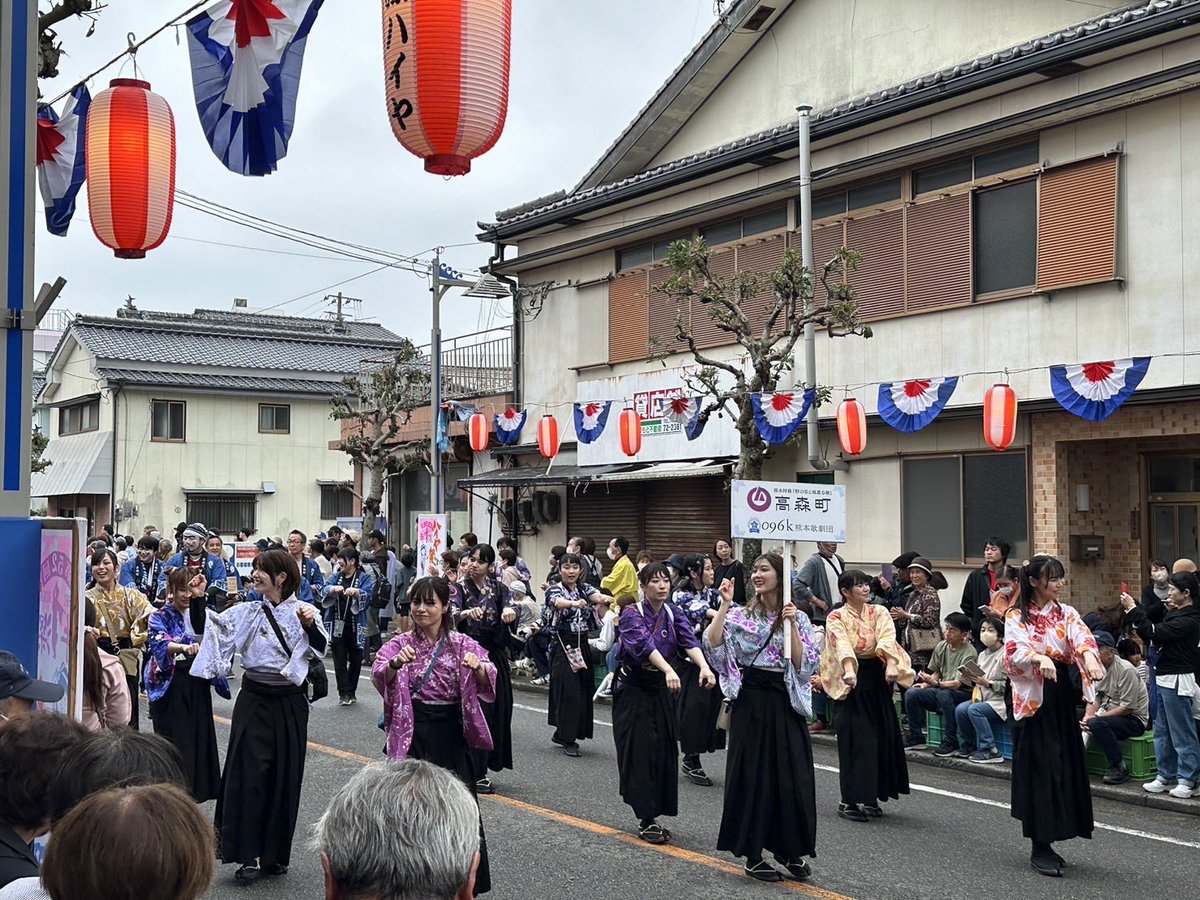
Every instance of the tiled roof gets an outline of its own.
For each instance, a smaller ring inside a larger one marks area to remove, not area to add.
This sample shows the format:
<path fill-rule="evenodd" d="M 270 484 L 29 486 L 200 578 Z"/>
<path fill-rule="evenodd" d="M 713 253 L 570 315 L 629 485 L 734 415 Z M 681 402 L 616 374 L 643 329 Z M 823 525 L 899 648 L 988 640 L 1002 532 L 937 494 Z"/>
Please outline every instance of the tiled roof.
<path fill-rule="evenodd" d="M 249 375 L 235 375 L 216 372 L 206 373 L 195 373 L 172 371 L 127 369 L 99 366 L 96 372 L 110 383 L 167 388 L 257 391 L 271 393 L 306 394 L 330 396 L 341 391 L 342 384 L 340 380 L 317 380 Z"/>
<path fill-rule="evenodd" d="M 811 117 L 815 137 L 822 126 L 875 106 L 925 91 L 943 91 L 955 82 L 967 79 L 989 69 L 1001 69 L 1049 50 L 1079 42 L 1104 32 L 1115 31 L 1192 7 L 1200 7 L 1200 0 L 1152 0 L 1115 11 L 990 54 L 934 72 L 816 113 Z M 486 231 L 512 225 L 641 183 L 649 182 L 687 168 L 760 145 L 765 149 L 774 144 L 794 141 L 797 127 L 795 120 L 662 165 L 620 180 L 573 192 L 547 195 L 549 201 L 535 205 L 537 201 L 497 212 L 495 223 L 478 223 Z M 639 120 L 640 113 L 613 144 L 614 147 Z"/>

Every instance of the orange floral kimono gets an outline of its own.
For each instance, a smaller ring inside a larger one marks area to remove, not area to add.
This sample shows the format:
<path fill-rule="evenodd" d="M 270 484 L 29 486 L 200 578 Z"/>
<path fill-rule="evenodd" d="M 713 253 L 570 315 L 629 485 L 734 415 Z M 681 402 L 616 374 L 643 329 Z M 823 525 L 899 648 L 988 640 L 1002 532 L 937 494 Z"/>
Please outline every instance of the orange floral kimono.
<path fill-rule="evenodd" d="M 912 686 L 914 673 L 908 653 L 896 642 L 895 627 L 888 610 L 881 605 L 867 603 L 861 617 L 848 605 L 841 606 L 829 613 L 826 625 L 826 639 L 820 661 L 820 676 L 826 695 L 833 700 L 844 700 L 851 690 L 842 680 L 844 660 L 854 660 L 857 673 L 857 660 L 875 657 L 885 664 L 894 663 L 898 671 L 897 683 L 902 687 Z"/>
<path fill-rule="evenodd" d="M 1091 632 L 1073 607 L 1052 603 L 1049 607 L 1031 608 L 1024 621 L 1016 607 L 1007 611 L 1005 623 L 1005 669 L 1010 677 L 1015 720 L 1021 720 L 1035 715 L 1042 705 L 1044 679 L 1033 659 L 1034 655 L 1044 655 L 1067 666 L 1076 666 L 1081 673 L 1084 701 L 1091 702 L 1095 697 L 1094 688 L 1085 670 L 1084 657 L 1087 652 L 1098 654 L 1098 649 Z"/>

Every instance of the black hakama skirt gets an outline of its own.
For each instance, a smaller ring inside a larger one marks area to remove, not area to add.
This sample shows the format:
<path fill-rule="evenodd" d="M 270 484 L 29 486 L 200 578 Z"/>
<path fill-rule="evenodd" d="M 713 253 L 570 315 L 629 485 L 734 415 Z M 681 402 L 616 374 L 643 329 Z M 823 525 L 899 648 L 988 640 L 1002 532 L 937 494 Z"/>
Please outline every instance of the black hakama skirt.
<path fill-rule="evenodd" d="M 1056 661 L 1057 681 L 1046 679 L 1043 685 L 1043 702 L 1036 714 L 1018 721 L 1011 719 L 1013 750 L 1011 799 L 1011 815 L 1022 822 L 1024 836 L 1037 843 L 1050 843 L 1078 837 L 1090 838 L 1094 828 L 1093 809 L 1083 743 L 1075 709 L 1077 693 L 1070 680 L 1068 667 Z"/>
<path fill-rule="evenodd" d="M 674 702 L 668 693 L 664 673 L 622 665 L 618 672 L 614 689 L 612 717 L 621 795 L 624 802 L 631 807 L 640 821 L 652 820 L 661 815 L 678 815 L 678 753 Z"/>
<path fill-rule="evenodd" d="M 595 687 L 595 674 L 591 659 L 587 632 L 579 636 L 569 636 L 567 648 L 582 646 L 582 654 L 587 665 L 578 672 L 572 670 L 571 666 L 558 636 L 552 637 L 549 647 L 550 655 L 550 677 L 548 715 L 548 724 L 555 727 L 555 737 L 565 745 L 593 737 L 593 699 Z"/>
<path fill-rule="evenodd" d="M 842 803 L 873 805 L 909 793 L 908 771 L 901 732 L 892 699 L 892 686 L 886 682 L 884 664 L 877 658 L 859 658 L 857 684 L 845 700 L 836 701 L 840 788 Z"/>
<path fill-rule="evenodd" d="M 474 751 L 477 779 L 485 777 L 488 770 L 499 772 L 504 769 L 513 769 L 512 731 L 513 695 L 510 665 L 505 647 L 487 647 L 489 660 L 496 666 L 495 702 L 480 702 L 495 746 L 492 751 Z"/>
<path fill-rule="evenodd" d="M 264 869 L 276 864 L 289 865 L 304 775 L 309 709 L 303 686 L 264 684 L 245 675 L 233 711 L 229 746 L 214 818 L 220 837 L 221 858 L 227 863 L 253 864 L 257 858 Z"/>
<path fill-rule="evenodd" d="M 408 758 L 424 760 L 454 773 L 464 784 L 478 803 L 476 791 L 476 772 L 477 756 L 468 745 L 464 736 L 462 710 L 459 704 L 431 704 L 413 701 L 414 730 Z M 476 875 L 475 894 L 487 893 L 491 886 L 487 847 L 482 821 L 480 816 L 480 860 Z"/>
<path fill-rule="evenodd" d="M 154 733 L 171 741 L 178 749 L 182 757 L 185 782 L 197 804 L 219 797 L 221 774 L 212 706 L 210 681 L 190 677 L 191 659 L 176 662 L 171 681 L 164 696 L 149 704 Z"/>
<path fill-rule="evenodd" d="M 748 859 L 758 859 L 767 850 L 783 863 L 816 854 L 816 800 L 812 748 L 805 720 L 791 705 L 782 673 L 750 668 L 743 670 L 743 683 L 732 711 L 723 808 L 717 848 Z"/>
<path fill-rule="evenodd" d="M 684 660 L 675 668 L 682 684 L 677 703 L 679 744 L 681 753 L 685 756 L 699 755 L 724 749 L 726 745 L 726 733 L 716 727 L 723 697 L 718 687 L 704 688 L 699 683 L 699 668 L 689 660 Z"/>

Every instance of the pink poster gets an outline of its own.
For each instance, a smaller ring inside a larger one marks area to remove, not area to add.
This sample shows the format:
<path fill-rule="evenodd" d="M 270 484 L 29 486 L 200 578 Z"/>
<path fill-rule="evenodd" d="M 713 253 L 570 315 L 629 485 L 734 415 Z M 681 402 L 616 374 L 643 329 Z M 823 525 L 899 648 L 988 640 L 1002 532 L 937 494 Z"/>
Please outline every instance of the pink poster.
<path fill-rule="evenodd" d="M 440 574 L 442 553 L 446 550 L 447 530 L 447 516 L 443 514 L 418 515 L 417 524 L 417 571 L 418 577 Z"/>
<path fill-rule="evenodd" d="M 38 678 L 61 685 L 65 691 L 63 700 L 52 706 L 57 711 L 78 718 L 82 714 L 80 688 L 81 678 L 82 608 L 80 602 L 79 568 L 76 564 L 78 542 L 74 527 L 51 527 L 45 522 L 41 535 L 38 644 Z"/>

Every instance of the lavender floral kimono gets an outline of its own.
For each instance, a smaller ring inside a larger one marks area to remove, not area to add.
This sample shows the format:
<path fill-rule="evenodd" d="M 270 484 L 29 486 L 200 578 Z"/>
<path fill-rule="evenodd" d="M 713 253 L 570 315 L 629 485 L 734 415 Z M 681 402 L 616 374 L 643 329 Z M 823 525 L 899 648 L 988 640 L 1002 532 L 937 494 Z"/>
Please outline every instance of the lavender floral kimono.
<path fill-rule="evenodd" d="M 797 613 L 798 628 L 804 648 L 802 665 L 798 668 L 784 656 L 782 628 L 767 639 L 776 620 L 776 614 L 762 619 L 751 614 L 743 607 L 733 606 L 726 615 L 723 644 L 718 648 L 711 645 L 705 632 L 703 646 L 718 677 L 723 695 L 731 700 L 737 700 L 742 684 L 742 669 L 749 667 L 782 670 L 791 708 L 806 718 L 812 715 L 811 679 L 818 666 L 820 653 L 809 618 L 802 612 Z"/>
<path fill-rule="evenodd" d="M 372 681 L 384 700 L 384 729 L 387 735 L 387 757 L 394 759 L 406 758 L 412 745 L 414 726 L 413 701 L 441 704 L 461 703 L 465 740 L 470 748 L 491 751 L 493 742 L 480 702 L 494 702 L 497 672 L 494 664 L 488 660 L 487 650 L 462 632 L 448 632 L 446 645 L 415 697 L 413 691 L 421 681 L 435 655 L 437 642 L 431 642 L 418 630 L 396 636 L 379 651 L 372 669 Z M 400 669 L 389 684 L 386 679 L 390 661 L 405 646 L 411 646 L 416 652 L 415 658 Z M 461 665 L 466 653 L 475 653 L 488 676 L 488 685 L 480 686 L 474 672 Z"/>

